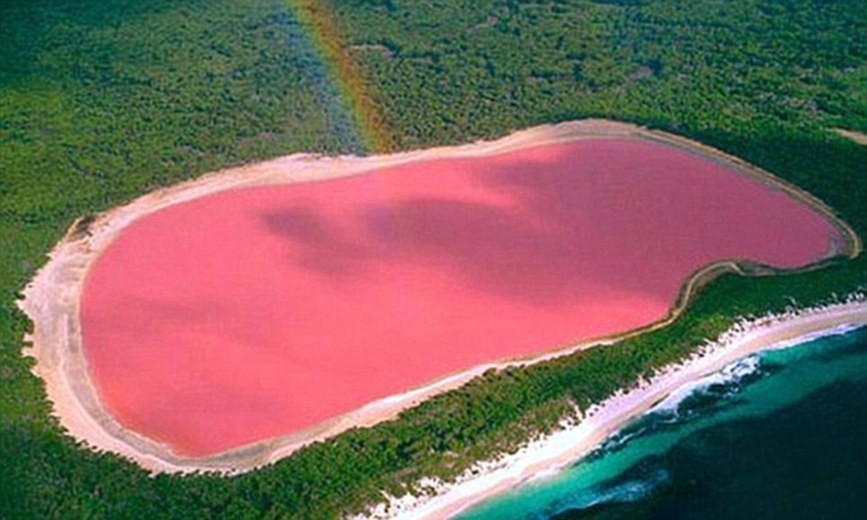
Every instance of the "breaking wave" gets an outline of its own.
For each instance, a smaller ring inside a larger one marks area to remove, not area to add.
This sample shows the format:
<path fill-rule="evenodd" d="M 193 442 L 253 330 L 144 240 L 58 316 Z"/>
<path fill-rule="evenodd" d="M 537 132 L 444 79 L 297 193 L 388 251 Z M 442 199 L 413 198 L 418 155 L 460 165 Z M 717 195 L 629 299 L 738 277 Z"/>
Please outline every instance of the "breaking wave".
<path fill-rule="evenodd" d="M 588 458 L 594 459 L 622 448 L 630 441 L 638 437 L 675 427 L 691 419 L 699 414 L 709 414 L 732 401 L 743 387 L 773 371 L 773 367 L 762 362 L 761 354 L 756 354 L 731 363 L 719 371 L 680 387 L 632 423 L 609 436 Z"/>

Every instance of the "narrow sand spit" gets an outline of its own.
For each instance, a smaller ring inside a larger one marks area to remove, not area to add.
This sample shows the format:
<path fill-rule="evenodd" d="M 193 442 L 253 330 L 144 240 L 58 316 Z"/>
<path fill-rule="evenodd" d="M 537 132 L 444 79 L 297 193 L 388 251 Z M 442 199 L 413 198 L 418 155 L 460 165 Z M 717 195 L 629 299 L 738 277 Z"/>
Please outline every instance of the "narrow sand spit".
<path fill-rule="evenodd" d="M 369 426 L 387 419 L 433 395 L 459 386 L 490 368 L 537 362 L 663 326 L 677 317 L 697 287 L 721 273 L 732 271 L 748 274 L 767 274 L 773 270 L 726 261 L 702 268 L 686 281 L 677 302 L 667 317 L 643 329 L 562 348 L 537 356 L 490 363 L 447 377 L 402 394 L 375 401 L 355 411 L 302 432 L 257 443 L 207 458 L 179 457 L 166 446 L 121 427 L 103 408 L 91 383 L 82 349 L 79 318 L 80 299 L 85 277 L 94 260 L 127 226 L 146 215 L 178 203 L 231 189 L 338 178 L 421 160 L 481 157 L 537 145 L 582 139 L 628 137 L 657 141 L 729 166 L 766 184 L 785 191 L 827 218 L 845 239 L 844 251 L 831 252 L 856 256 L 862 247 L 858 236 L 822 202 L 791 185 L 737 159 L 683 138 L 627 124 L 600 120 L 589 120 L 532 128 L 496 141 L 365 158 L 353 157 L 324 158 L 310 155 L 295 155 L 209 174 L 200 178 L 145 195 L 127 205 L 78 221 L 50 254 L 50 259 L 27 288 L 20 306 L 35 323 L 27 353 L 37 359 L 35 371 L 46 383 L 48 396 L 62 425 L 75 437 L 96 448 L 113 451 L 131 459 L 150 470 L 167 472 L 206 470 L 241 472 L 281 459 L 303 445 L 332 436 L 355 426 Z"/>
<path fill-rule="evenodd" d="M 504 492 L 530 480 L 552 476 L 584 455 L 632 419 L 645 412 L 680 388 L 717 371 L 737 360 L 763 350 L 789 346 L 822 336 L 842 333 L 867 324 L 867 302 L 862 294 L 857 294 L 840 303 L 788 312 L 740 322 L 686 362 L 666 368 L 653 378 L 633 390 L 618 394 L 590 410 L 585 418 L 577 424 L 564 424 L 561 430 L 531 442 L 519 451 L 496 460 L 480 462 L 452 484 L 430 480 L 420 483 L 419 488 L 428 490 L 428 494 L 410 495 L 399 498 L 389 497 L 388 502 L 373 509 L 369 514 L 369 518 L 443 519 L 452 517 L 487 498 Z"/>
<path fill-rule="evenodd" d="M 863 145 L 867 145 L 867 134 L 855 131 L 848 130 L 836 128 L 831 130 L 843 137 L 847 138 L 859 144 Z"/>

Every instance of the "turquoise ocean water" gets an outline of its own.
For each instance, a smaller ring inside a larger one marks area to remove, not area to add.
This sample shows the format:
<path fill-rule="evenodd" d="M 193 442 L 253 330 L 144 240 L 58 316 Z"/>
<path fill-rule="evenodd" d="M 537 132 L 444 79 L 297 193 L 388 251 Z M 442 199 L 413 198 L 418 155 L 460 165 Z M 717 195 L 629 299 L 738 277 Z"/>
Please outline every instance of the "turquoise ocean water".
<path fill-rule="evenodd" d="M 687 390 L 678 392 L 609 438 L 593 452 L 556 476 L 529 482 L 504 495 L 487 500 L 460 516 L 464 519 L 680 519 L 751 519 L 756 518 L 867 519 L 867 328 L 808 341 L 786 349 L 766 351 L 739 361 Z"/>

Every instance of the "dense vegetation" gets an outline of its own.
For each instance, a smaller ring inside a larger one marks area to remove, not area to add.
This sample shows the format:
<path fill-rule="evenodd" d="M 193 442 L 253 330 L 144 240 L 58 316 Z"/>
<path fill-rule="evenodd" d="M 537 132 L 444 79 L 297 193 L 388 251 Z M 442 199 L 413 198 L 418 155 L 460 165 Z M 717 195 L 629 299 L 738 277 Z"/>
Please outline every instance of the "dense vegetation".
<path fill-rule="evenodd" d="M 115 206 L 149 189 L 230 164 L 303 150 L 331 152 L 359 149 L 351 120 L 288 3 L 275 0 L 78 0 L 5 0 L 0 9 L 0 257 L 0 518 L 329 517 L 354 509 L 425 474 L 453 477 L 478 458 L 516 447 L 533 433 L 550 429 L 574 403 L 584 407 L 658 366 L 686 355 L 694 346 L 724 329 L 736 315 L 781 308 L 793 298 L 804 304 L 867 285 L 867 262 L 862 258 L 808 273 L 753 279 L 728 275 L 707 287 L 675 325 L 611 347 L 578 354 L 529 368 L 490 374 L 374 428 L 351 431 L 262 470 L 235 478 L 158 476 L 153 478 L 123 459 L 78 448 L 50 416 L 41 385 L 20 353 L 28 322 L 13 304 L 18 293 L 74 218 Z M 518 2 L 462 0 L 420 2 L 337 0 L 327 2 L 398 146 L 413 147 L 493 136 L 536 123 L 595 116 L 629 120 L 678 132 L 738 155 L 802 186 L 828 202 L 863 235 L 867 230 L 867 149 L 825 131 L 828 126 L 867 131 L 867 6 L 860 0 L 679 0 Z"/>

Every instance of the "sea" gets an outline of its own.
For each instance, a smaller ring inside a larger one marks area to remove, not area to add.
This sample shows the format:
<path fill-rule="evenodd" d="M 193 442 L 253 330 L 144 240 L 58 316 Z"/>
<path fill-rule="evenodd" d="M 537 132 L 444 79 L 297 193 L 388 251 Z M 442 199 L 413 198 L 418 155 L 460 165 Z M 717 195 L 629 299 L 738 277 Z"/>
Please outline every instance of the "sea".
<path fill-rule="evenodd" d="M 828 336 L 810 339 L 786 348 L 765 351 L 743 359 L 675 393 L 615 433 L 585 457 L 556 475 L 539 476 L 500 496 L 493 497 L 464 512 L 459 518 L 466 520 L 521 519 L 581 520 L 640 519 L 867 519 L 867 328 L 847 329 Z"/>

